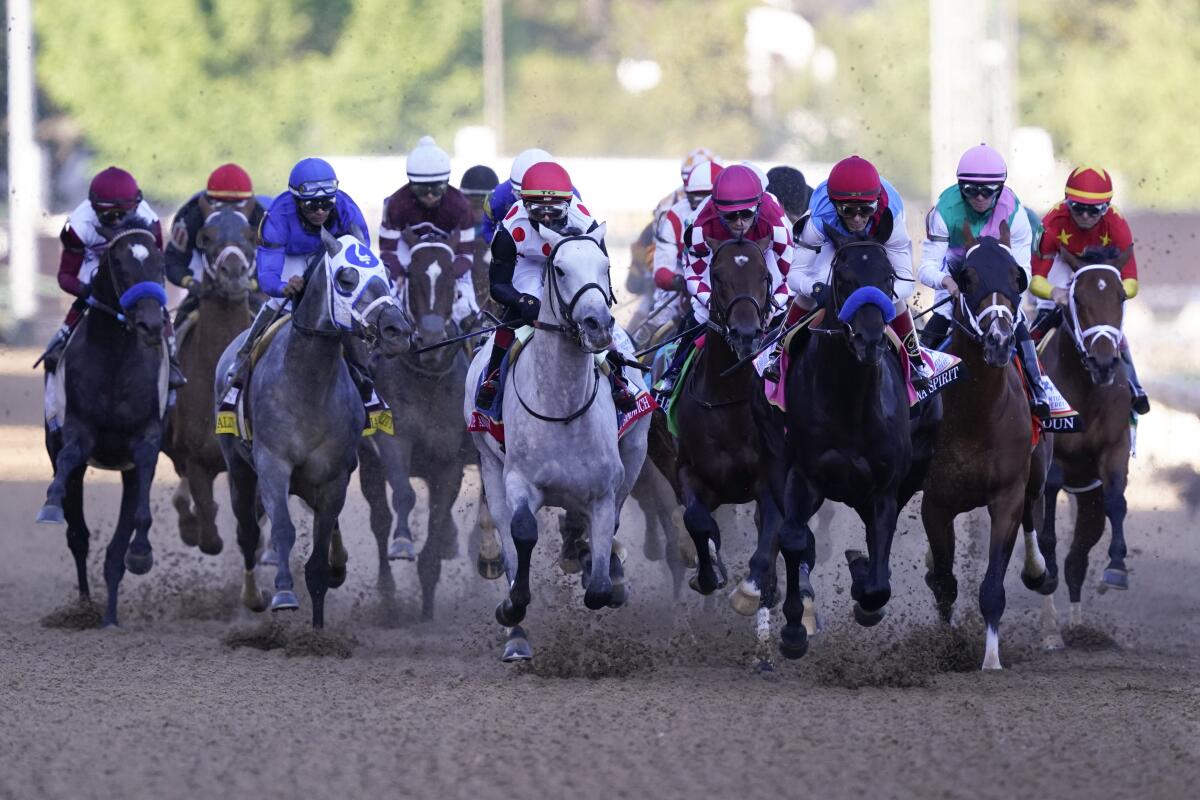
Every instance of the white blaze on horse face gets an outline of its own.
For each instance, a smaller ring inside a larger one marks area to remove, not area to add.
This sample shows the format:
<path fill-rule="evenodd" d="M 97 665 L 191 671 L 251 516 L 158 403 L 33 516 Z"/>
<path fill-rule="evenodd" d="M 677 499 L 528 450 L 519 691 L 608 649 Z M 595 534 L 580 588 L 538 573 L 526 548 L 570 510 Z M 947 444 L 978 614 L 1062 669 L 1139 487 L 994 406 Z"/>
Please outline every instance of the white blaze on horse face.
<path fill-rule="evenodd" d="M 1103 278 L 1098 281 L 1098 289 L 1102 291 L 1106 289 L 1107 283 Z"/>
<path fill-rule="evenodd" d="M 442 273 L 442 268 L 438 263 L 434 262 L 428 266 L 427 274 L 430 284 L 430 299 L 429 306 L 431 311 L 435 310 L 437 286 L 437 281 Z"/>
<path fill-rule="evenodd" d="M 147 247 L 141 244 L 133 244 L 130 248 L 130 252 L 131 256 L 140 262 L 144 262 L 149 256 L 149 251 Z"/>
<path fill-rule="evenodd" d="M 734 262 L 736 266 L 740 267 L 744 267 L 749 261 L 749 257 L 744 255 L 735 255 L 734 258 Z"/>

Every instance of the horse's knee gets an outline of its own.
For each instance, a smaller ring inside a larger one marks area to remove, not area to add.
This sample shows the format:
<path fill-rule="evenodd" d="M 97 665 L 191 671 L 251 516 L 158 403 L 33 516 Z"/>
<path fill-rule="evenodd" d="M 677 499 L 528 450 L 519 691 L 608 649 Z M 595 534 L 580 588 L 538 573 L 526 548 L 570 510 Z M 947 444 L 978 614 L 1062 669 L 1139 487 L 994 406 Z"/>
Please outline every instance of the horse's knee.
<path fill-rule="evenodd" d="M 685 525 L 689 532 L 702 533 L 706 535 L 710 534 L 717 525 L 710 511 L 699 501 L 695 501 L 686 508 L 683 516 Z"/>
<path fill-rule="evenodd" d="M 986 580 L 980 585 L 979 596 L 979 605 L 982 616 L 990 623 L 996 623 L 1004 611 L 1006 603 L 1006 597 L 1002 582 L 998 581 L 994 582 Z"/>
<path fill-rule="evenodd" d="M 1123 519 L 1127 512 L 1127 502 L 1123 491 L 1107 490 L 1104 492 L 1103 505 L 1106 516 L 1110 519 Z"/>
<path fill-rule="evenodd" d="M 521 504 L 514 513 L 510 528 L 513 540 L 518 547 L 523 546 L 532 547 L 538 540 L 538 528 L 536 518 L 526 504 Z"/>

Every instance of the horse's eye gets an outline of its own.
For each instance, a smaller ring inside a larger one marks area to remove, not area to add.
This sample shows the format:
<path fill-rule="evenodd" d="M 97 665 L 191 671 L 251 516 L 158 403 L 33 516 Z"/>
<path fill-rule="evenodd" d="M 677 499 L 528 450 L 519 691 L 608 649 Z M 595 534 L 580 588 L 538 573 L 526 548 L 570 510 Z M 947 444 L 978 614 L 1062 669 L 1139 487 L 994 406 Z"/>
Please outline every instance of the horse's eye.
<path fill-rule="evenodd" d="M 560 267 L 556 265 L 554 268 L 556 273 L 558 277 L 565 277 L 565 271 Z"/>
<path fill-rule="evenodd" d="M 359 277 L 357 272 L 351 269 L 345 268 L 338 270 L 335 279 L 339 290 L 345 293 L 350 293 L 356 288 L 359 282 Z"/>

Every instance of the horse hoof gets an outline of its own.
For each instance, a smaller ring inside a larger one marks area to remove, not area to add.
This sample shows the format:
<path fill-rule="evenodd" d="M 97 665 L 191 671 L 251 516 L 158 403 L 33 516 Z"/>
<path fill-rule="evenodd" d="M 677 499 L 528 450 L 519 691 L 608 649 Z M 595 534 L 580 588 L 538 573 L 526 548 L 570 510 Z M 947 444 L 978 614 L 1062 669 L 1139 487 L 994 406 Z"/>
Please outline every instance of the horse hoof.
<path fill-rule="evenodd" d="M 700 580 L 699 572 L 689 577 L 688 586 L 698 593 L 705 596 L 712 594 L 717 588 L 715 584 L 705 587 L 704 582 Z"/>
<path fill-rule="evenodd" d="M 1047 576 L 1041 585 L 1037 590 L 1040 595 L 1049 596 L 1054 594 L 1059 584 L 1059 580 L 1057 575 L 1051 576 L 1048 573 Z"/>
<path fill-rule="evenodd" d="M 503 575 L 503 561 L 499 558 L 492 559 L 487 558 L 480 554 L 477 558 L 476 564 L 479 575 L 485 579 L 490 580 L 495 580 L 499 578 Z"/>
<path fill-rule="evenodd" d="M 299 603 L 297 598 L 292 590 L 280 590 L 275 593 L 270 602 L 270 608 L 272 612 L 284 610 L 299 610 Z"/>
<path fill-rule="evenodd" d="M 808 650 L 808 635 L 803 626 L 797 626 L 785 625 L 781 632 L 780 644 L 779 646 L 781 655 L 790 660 L 802 658 Z"/>
<path fill-rule="evenodd" d="M 598 610 L 609 606 L 615 592 L 611 589 L 604 592 L 599 592 L 587 591 L 584 598 L 585 606 L 590 610 Z"/>
<path fill-rule="evenodd" d="M 1129 588 L 1128 575 L 1128 571 L 1114 568 L 1106 568 L 1103 573 L 1101 586 L 1105 588 L 1119 590 L 1126 590 Z"/>
<path fill-rule="evenodd" d="M 270 544 L 263 549 L 258 562 L 260 566 L 269 567 L 277 567 L 279 564 L 278 556 L 273 547 Z"/>
<path fill-rule="evenodd" d="M 868 611 L 856 602 L 853 608 L 854 617 L 857 623 L 864 627 L 872 627 L 878 624 L 885 616 L 883 609 L 872 611 Z"/>
<path fill-rule="evenodd" d="M 393 539 L 388 551 L 388 560 L 394 560 L 413 561 L 416 557 L 415 549 L 412 539 L 401 537 Z"/>
<path fill-rule="evenodd" d="M 505 663 L 528 661 L 533 658 L 532 648 L 523 630 L 519 627 L 514 627 L 505 644 L 502 660 Z"/>
<path fill-rule="evenodd" d="M 203 554 L 213 556 L 220 554 L 223 549 L 223 541 L 218 535 L 211 538 L 201 538 L 198 543 L 199 549 Z"/>
<path fill-rule="evenodd" d="M 1023 583 L 1028 590 L 1040 593 L 1048 577 L 1048 573 L 1044 571 L 1037 577 L 1032 577 L 1023 572 L 1021 574 L 1021 579 Z"/>
<path fill-rule="evenodd" d="M 144 552 L 135 552 L 132 550 L 127 551 L 125 558 L 125 564 L 126 568 L 131 574 L 138 575 L 143 575 L 149 572 L 153 565 L 153 558 L 152 551 L 148 549 Z"/>
<path fill-rule="evenodd" d="M 260 613 L 266 610 L 270 601 L 270 594 L 265 589 L 257 592 L 248 592 L 243 594 L 243 605 L 252 612 L 256 613 Z"/>
<path fill-rule="evenodd" d="M 42 524 L 65 524 L 64 512 L 60 506 L 46 504 L 39 511 L 36 518 L 36 522 Z"/>
<path fill-rule="evenodd" d="M 613 585 L 610 599 L 607 605 L 611 608 L 619 608 L 627 604 L 630 592 L 629 585 L 626 581 Z"/>
<path fill-rule="evenodd" d="M 751 581 L 745 580 L 740 583 L 729 596 L 729 602 L 734 611 L 743 616 L 752 616 L 756 614 L 761 603 L 761 593 Z"/>
<path fill-rule="evenodd" d="M 347 576 L 347 568 L 344 564 L 330 567 L 327 586 L 330 588 L 338 588 L 345 583 Z"/>
<path fill-rule="evenodd" d="M 526 612 L 526 608 L 518 608 L 514 606 L 510 599 L 506 598 L 497 605 L 495 612 L 495 617 L 498 623 L 505 627 L 516 627 L 524 619 Z"/>
<path fill-rule="evenodd" d="M 582 563 L 580 559 L 573 557 L 562 556 L 559 560 L 559 565 L 564 574 L 577 574 L 583 571 Z"/>
<path fill-rule="evenodd" d="M 179 532 L 182 543 L 189 547 L 196 547 L 200 541 L 199 524 L 194 517 L 187 520 L 180 519 L 179 526 Z"/>
<path fill-rule="evenodd" d="M 1042 649 L 1048 652 L 1059 651 L 1065 649 L 1065 643 L 1061 635 L 1057 633 L 1043 635 L 1042 644 Z"/>

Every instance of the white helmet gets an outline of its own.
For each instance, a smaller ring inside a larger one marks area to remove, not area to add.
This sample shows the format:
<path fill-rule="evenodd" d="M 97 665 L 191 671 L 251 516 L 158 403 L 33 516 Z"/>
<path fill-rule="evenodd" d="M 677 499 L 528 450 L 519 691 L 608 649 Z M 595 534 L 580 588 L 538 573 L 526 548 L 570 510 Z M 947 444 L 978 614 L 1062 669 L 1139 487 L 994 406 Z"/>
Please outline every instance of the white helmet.
<path fill-rule="evenodd" d="M 447 153 L 437 146 L 433 138 L 429 136 L 422 136 L 417 145 L 408 155 L 406 165 L 407 177 L 411 183 L 435 183 L 449 180 L 451 170 L 450 159 Z"/>
<path fill-rule="evenodd" d="M 704 147 L 697 147 L 692 150 L 686 155 L 681 164 L 680 172 L 682 181 L 686 183 L 687 177 L 696 166 L 706 162 L 712 162 L 723 166 L 721 159 L 712 151 L 708 148 Z"/>
<path fill-rule="evenodd" d="M 765 172 L 755 163 L 748 161 L 742 161 L 741 164 L 747 167 L 756 174 L 760 181 L 763 192 L 766 192 L 769 181 Z"/>
<path fill-rule="evenodd" d="M 685 191 L 690 194 L 695 193 L 711 193 L 715 179 L 723 169 L 720 165 L 712 161 L 706 161 L 694 166 L 690 171 L 685 184 Z"/>
<path fill-rule="evenodd" d="M 522 179 L 529 168 L 537 163 L 554 161 L 553 156 L 545 150 L 538 148 L 531 148 L 523 151 L 516 156 L 511 167 L 510 180 L 514 188 L 520 189 Z"/>

